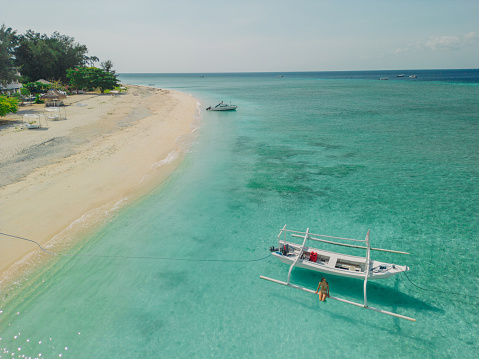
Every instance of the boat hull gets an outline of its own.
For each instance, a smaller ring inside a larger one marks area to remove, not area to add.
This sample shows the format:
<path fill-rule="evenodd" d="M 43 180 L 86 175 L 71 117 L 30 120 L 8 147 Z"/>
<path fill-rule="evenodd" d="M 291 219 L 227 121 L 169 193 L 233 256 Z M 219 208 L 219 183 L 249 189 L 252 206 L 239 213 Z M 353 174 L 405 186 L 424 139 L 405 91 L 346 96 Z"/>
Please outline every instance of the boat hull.
<path fill-rule="evenodd" d="M 213 107 L 211 106 L 206 109 L 208 111 L 227 111 L 236 110 L 237 106 L 232 104 L 226 104 L 221 101 L 220 103 Z"/>
<path fill-rule="evenodd" d="M 237 106 L 232 105 L 234 106 L 229 106 L 213 108 L 210 108 L 209 111 L 227 111 L 236 110 Z"/>
<path fill-rule="evenodd" d="M 304 251 L 305 257 L 298 260 L 295 267 L 297 267 L 322 273 L 365 280 L 366 258 L 348 255 L 332 252 L 310 247 L 304 247 Z M 402 272 L 408 271 L 409 267 L 371 260 L 370 264 L 368 280 L 385 279 Z M 290 265 L 296 260 L 300 251 L 300 245 L 293 243 L 284 241 L 280 241 L 280 245 L 287 245 L 294 250 L 285 255 L 280 252 L 273 252 L 272 255 L 277 258 L 283 263 Z M 315 262 L 309 260 L 309 253 L 316 252 L 319 259 Z"/>

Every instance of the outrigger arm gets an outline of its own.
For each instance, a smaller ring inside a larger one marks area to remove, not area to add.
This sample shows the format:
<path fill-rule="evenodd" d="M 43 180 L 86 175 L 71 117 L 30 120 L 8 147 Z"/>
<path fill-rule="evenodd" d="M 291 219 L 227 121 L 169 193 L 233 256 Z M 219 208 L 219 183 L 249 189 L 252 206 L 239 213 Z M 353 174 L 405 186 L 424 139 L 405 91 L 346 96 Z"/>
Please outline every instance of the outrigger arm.
<path fill-rule="evenodd" d="M 370 267 L 370 245 L 369 240 L 370 230 L 368 230 L 365 241 L 366 243 L 366 262 L 365 275 L 363 291 L 364 291 L 364 307 L 368 309 L 367 300 L 367 284 L 369 275 Z"/>
<path fill-rule="evenodd" d="M 399 318 L 404 319 L 415 322 L 416 320 L 412 318 L 395 313 L 386 311 L 369 306 L 344 299 L 336 297 L 330 295 L 328 298 L 345 303 L 371 310 L 381 313 Z M 309 293 L 316 294 L 315 291 L 310 289 L 293 284 L 289 284 L 285 282 L 270 278 L 264 276 L 260 276 L 260 278 L 266 280 L 279 284 L 304 291 Z"/>
<path fill-rule="evenodd" d="M 297 257 L 296 259 L 290 267 L 288 274 L 287 281 L 288 286 L 290 282 L 290 279 L 293 267 L 295 266 L 301 257 L 303 253 L 305 244 L 308 238 L 309 228 L 308 228 L 305 233 L 303 243 L 300 248 L 300 252 Z M 284 227 L 283 228 L 284 230 Z"/>

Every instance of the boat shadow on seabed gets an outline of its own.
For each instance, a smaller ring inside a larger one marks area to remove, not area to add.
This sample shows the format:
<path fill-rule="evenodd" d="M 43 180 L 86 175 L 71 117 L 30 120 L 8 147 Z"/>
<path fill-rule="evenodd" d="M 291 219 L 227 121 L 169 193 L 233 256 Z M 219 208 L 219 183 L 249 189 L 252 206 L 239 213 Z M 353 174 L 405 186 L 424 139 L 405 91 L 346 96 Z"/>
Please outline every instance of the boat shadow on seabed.
<path fill-rule="evenodd" d="M 413 308 L 417 311 L 429 311 L 439 313 L 445 313 L 443 310 L 411 295 L 405 293 L 400 290 L 399 286 L 404 277 L 397 277 L 388 279 L 389 282 L 394 280 L 394 287 L 384 285 L 379 282 L 368 282 L 368 298 L 374 305 L 383 306 L 392 306 L 394 309 L 398 308 L 409 309 Z M 362 301 L 363 297 L 363 287 L 362 282 L 356 279 L 331 275 L 327 279 L 329 283 L 331 295 L 346 297 L 354 301 Z M 292 282 L 303 287 L 311 288 L 315 290 L 319 282 L 324 275 L 320 273 L 313 273 L 305 269 L 299 268 L 294 272 Z M 411 283 L 407 282 L 406 286 Z"/>
<path fill-rule="evenodd" d="M 373 330 L 378 330 L 391 333 L 395 335 L 423 345 L 431 345 L 433 341 L 420 338 L 411 334 L 406 330 L 402 330 L 400 324 L 402 321 L 397 318 L 392 318 L 395 324 L 392 328 L 390 324 L 383 324 L 383 322 L 376 323 L 371 321 L 365 321 L 361 318 L 354 315 L 343 314 L 336 308 L 330 307 L 319 301 L 316 294 L 313 300 L 302 300 L 296 299 L 289 295 L 275 295 L 275 298 L 283 299 L 288 302 L 294 307 L 301 307 L 318 313 L 318 317 L 322 320 L 328 317 L 336 322 L 341 321 L 348 324 L 357 326 L 364 325 Z M 435 312 L 444 312 L 417 299 L 403 294 L 399 301 L 405 306 L 410 307 L 414 307 L 420 310 L 431 310 Z M 337 283 L 332 278 L 330 282 L 334 283 L 335 289 L 337 284 L 350 294 L 351 288 L 356 285 L 352 282 L 360 283 L 356 281 L 348 278 L 338 278 L 341 283 Z M 301 281 L 300 277 L 304 276 L 307 280 L 301 284 L 312 286 L 310 273 L 305 270 L 298 270 L 295 281 Z M 362 294 L 360 287 L 362 285 L 357 285 L 358 289 L 354 288 L 355 294 L 352 300 L 361 300 Z M 397 295 L 398 293 L 395 289 L 387 288 L 388 295 Z M 318 283 L 322 277 L 316 275 Z M 383 303 L 390 304 L 385 297 Z M 383 287 L 381 284 L 376 287 Z M 394 306 L 395 311 L 398 306 Z M 389 321 L 384 323 L 390 323 Z"/>

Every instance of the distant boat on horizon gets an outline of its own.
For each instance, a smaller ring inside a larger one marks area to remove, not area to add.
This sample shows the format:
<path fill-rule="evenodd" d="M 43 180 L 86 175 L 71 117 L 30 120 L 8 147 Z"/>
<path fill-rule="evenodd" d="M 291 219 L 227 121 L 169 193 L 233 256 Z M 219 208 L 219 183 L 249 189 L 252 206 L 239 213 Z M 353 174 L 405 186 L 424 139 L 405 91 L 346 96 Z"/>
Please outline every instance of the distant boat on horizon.
<path fill-rule="evenodd" d="M 398 74 L 397 77 L 405 77 L 405 75 L 403 74 Z"/>
<path fill-rule="evenodd" d="M 410 75 L 409 78 L 417 78 L 417 75 Z"/>

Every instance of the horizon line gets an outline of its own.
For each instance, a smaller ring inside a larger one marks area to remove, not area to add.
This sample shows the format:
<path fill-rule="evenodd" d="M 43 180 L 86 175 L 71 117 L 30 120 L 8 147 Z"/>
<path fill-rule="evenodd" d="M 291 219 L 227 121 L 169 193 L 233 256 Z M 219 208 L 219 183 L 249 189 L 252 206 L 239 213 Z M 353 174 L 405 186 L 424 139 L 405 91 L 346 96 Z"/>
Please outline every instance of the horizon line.
<path fill-rule="evenodd" d="M 403 69 L 363 70 L 309 70 L 287 71 L 224 71 L 212 72 L 208 71 L 202 72 L 116 72 L 119 74 L 228 74 L 251 73 L 275 73 L 279 74 L 286 73 L 317 73 L 324 72 L 322 73 L 333 72 L 372 72 L 391 71 L 395 71 L 399 72 L 404 71 L 475 71 L 479 70 L 479 68 L 439 68 L 435 69 Z"/>

